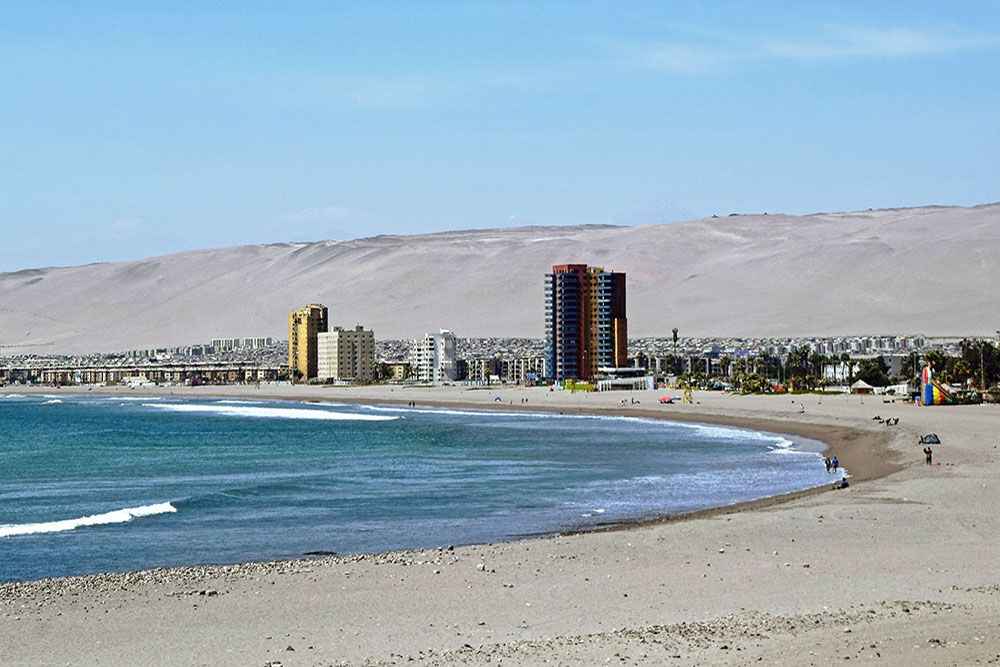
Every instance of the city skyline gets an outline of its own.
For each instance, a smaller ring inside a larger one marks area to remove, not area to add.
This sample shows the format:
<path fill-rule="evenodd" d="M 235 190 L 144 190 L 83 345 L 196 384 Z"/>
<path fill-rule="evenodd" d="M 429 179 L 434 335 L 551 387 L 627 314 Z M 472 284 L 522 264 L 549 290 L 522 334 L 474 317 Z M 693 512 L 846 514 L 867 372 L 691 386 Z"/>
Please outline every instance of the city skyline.
<path fill-rule="evenodd" d="M 804 213 L 932 204 L 973 205 L 997 200 L 999 122 L 991 111 L 1000 101 L 994 80 L 1000 61 L 1000 7 L 889 2 L 863 8 L 846 4 L 801 7 L 761 1 L 715 6 L 695 2 L 526 6 L 509 3 L 404 8 L 394 4 L 276 5 L 259 1 L 236 8 L 179 3 L 162 7 L 117 3 L 96 6 L 11 2 L 0 8 L 0 51 L 5 99 L 0 118 L 11 138 L 0 150 L 0 177 L 8 185 L 1 220 L 0 271 L 140 258 L 196 248 L 538 224 L 647 224 L 741 211 Z"/>

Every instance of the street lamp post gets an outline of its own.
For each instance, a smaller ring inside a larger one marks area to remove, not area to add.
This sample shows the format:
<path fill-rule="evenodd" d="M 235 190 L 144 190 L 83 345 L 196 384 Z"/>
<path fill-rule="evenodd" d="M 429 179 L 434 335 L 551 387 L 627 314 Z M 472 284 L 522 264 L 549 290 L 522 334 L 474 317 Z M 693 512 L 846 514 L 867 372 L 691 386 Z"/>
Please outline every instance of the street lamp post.
<path fill-rule="evenodd" d="M 984 360 L 984 354 L 986 343 L 985 339 L 980 342 L 981 371 L 981 375 L 980 392 L 985 392 L 986 388 L 985 383 Z"/>
<path fill-rule="evenodd" d="M 672 330 L 673 350 L 674 362 L 674 371 L 676 374 L 677 368 L 677 354 L 678 332 L 678 328 L 674 327 Z"/>

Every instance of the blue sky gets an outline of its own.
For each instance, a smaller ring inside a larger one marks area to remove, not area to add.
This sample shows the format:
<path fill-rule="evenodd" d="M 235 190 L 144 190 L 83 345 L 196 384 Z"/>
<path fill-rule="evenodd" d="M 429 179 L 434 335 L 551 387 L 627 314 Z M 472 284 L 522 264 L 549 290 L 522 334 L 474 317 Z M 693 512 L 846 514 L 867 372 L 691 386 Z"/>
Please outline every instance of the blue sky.
<path fill-rule="evenodd" d="M 0 0 L 0 270 L 128 259 L 199 247 L 532 224 L 651 223 L 733 211 L 808 212 L 928 204 L 974 204 L 1000 200 L 1000 2 L 956 2 L 353 3 L 15 2 Z"/>

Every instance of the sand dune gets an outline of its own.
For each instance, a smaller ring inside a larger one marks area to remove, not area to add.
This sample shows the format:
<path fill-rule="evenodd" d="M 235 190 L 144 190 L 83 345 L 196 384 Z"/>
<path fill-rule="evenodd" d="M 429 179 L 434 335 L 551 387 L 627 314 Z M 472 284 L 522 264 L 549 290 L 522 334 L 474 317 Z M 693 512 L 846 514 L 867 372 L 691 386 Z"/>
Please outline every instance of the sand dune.
<path fill-rule="evenodd" d="M 685 335 L 829 335 L 888 332 L 918 332 L 930 335 L 991 334 L 1000 326 L 1000 203 L 974 207 L 928 207 L 800 216 L 750 215 L 636 227 L 535 227 L 253 246 L 194 251 L 131 262 L 29 270 L 0 274 L 0 344 L 7 353 L 100 351 L 206 342 L 214 336 L 285 335 L 287 310 L 316 300 L 329 305 L 333 324 L 372 326 L 379 338 L 407 338 L 446 326 L 462 336 L 542 336 L 542 275 L 553 263 L 585 261 L 627 272 L 631 336 L 667 335 L 674 325 Z"/>

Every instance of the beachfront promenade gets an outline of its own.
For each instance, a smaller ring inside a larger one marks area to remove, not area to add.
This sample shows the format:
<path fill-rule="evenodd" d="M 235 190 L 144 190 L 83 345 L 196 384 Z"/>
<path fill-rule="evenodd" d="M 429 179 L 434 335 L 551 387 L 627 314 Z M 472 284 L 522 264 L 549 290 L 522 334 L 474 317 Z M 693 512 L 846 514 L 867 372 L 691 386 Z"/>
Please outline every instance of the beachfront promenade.
<path fill-rule="evenodd" d="M 532 389 L 253 387 L 103 388 L 97 392 L 404 402 L 515 409 L 599 412 L 729 423 L 827 441 L 852 475 L 852 487 L 673 521 L 653 522 L 610 531 L 441 550 L 234 567 L 193 568 L 0 586 L 0 625 L 6 658 L 16 664 L 340 664 L 371 660 L 415 664 L 590 664 L 844 664 L 974 664 L 1000 656 L 1000 513 L 1000 408 L 993 406 L 920 407 L 869 396 L 743 396 L 695 392 L 696 405 L 658 405 L 656 399 L 665 392 L 589 394 Z M 942 436 L 934 457 L 942 465 L 926 467 L 917 436 L 928 431 Z M 872 420 L 875 415 L 900 421 L 890 428 Z M 641 403 L 620 408 L 622 397 L 635 397 Z"/>

